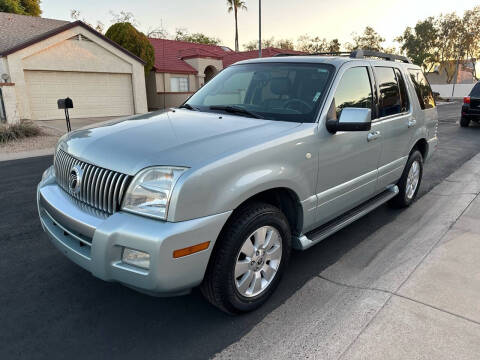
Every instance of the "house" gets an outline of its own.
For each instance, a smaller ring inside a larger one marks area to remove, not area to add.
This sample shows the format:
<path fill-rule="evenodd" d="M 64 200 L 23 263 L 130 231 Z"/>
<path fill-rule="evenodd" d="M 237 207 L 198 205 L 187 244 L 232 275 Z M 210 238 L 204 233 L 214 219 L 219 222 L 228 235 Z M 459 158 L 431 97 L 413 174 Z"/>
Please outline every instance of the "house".
<path fill-rule="evenodd" d="M 151 110 L 166 108 L 179 105 L 223 69 L 239 61 L 258 57 L 258 51 L 233 52 L 230 48 L 222 46 L 202 44 L 173 40 L 149 38 L 155 50 L 155 67 L 146 78 L 148 106 Z M 262 49 L 262 56 L 269 57 L 282 53 L 301 54 L 301 52 L 274 48 Z"/>
<path fill-rule="evenodd" d="M 6 13 L 0 12 L 0 79 L 1 102 L 0 117 L 2 113 L 9 123 L 21 119 L 41 120 L 62 118 L 65 113 L 57 108 L 57 99 L 71 97 L 75 106 L 70 113 L 71 118 L 121 116 L 147 112 L 144 65 L 144 61 L 80 21 L 71 22 Z"/>

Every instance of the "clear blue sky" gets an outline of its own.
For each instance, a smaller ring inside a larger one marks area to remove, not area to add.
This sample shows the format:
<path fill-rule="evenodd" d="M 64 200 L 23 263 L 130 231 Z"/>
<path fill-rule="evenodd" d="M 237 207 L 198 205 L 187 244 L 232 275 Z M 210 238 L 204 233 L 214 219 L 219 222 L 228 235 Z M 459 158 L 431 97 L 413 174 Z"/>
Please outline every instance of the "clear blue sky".
<path fill-rule="evenodd" d="M 295 0 L 262 0 L 263 24 L 263 36 L 296 40 L 299 36 L 307 33 L 324 37 L 328 39 L 339 38 L 341 42 L 350 41 L 352 32 L 360 33 L 366 25 L 373 26 L 391 45 L 395 37 L 401 34 L 407 25 L 413 26 L 418 20 L 443 13 L 455 11 L 461 16 L 466 9 L 472 9 L 476 2 L 469 0 L 409 0 L 397 1 L 365 0 L 361 1 L 349 0 Z M 186 28 L 192 32 L 201 32 L 221 39 L 223 44 L 233 47 L 234 41 L 234 16 L 226 12 L 226 0 L 157 0 L 42 0 L 43 17 L 70 20 L 70 9 L 77 9 L 88 22 L 95 23 L 98 19 L 108 26 L 111 18 L 110 11 L 118 13 L 122 10 L 132 12 L 137 20 L 140 29 L 144 32 L 161 24 L 171 32 L 178 28 Z M 257 38 L 258 30 L 258 0 L 246 0 L 248 11 L 239 14 L 240 45 Z"/>

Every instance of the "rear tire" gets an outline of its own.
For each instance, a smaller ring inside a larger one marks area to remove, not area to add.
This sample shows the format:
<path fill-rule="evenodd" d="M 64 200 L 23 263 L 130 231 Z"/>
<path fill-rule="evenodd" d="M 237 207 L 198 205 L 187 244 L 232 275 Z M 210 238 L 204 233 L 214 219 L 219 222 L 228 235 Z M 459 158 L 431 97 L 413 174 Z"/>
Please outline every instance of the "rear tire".
<path fill-rule="evenodd" d="M 390 205 L 397 208 L 404 208 L 410 206 L 415 201 L 420 187 L 423 174 L 423 156 L 418 150 L 414 150 L 410 155 L 404 170 L 402 176 L 398 182 L 397 185 L 399 189 L 399 194 L 390 201 Z"/>
<path fill-rule="evenodd" d="M 284 214 L 277 208 L 269 204 L 256 202 L 239 209 L 233 215 L 220 235 L 209 263 L 201 289 L 202 293 L 210 303 L 227 313 L 233 314 L 251 311 L 261 306 L 272 294 L 278 285 L 289 258 L 291 249 L 291 236 L 289 224 Z"/>
<path fill-rule="evenodd" d="M 470 120 L 462 116 L 460 120 L 460 126 L 463 127 L 468 127 L 470 123 Z"/>

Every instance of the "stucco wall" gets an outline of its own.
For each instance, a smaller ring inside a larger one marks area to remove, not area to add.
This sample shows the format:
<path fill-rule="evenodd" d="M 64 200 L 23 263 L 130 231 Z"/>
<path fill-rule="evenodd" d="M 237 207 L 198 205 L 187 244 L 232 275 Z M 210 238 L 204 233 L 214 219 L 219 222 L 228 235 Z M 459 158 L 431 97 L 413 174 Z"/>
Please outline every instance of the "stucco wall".
<path fill-rule="evenodd" d="M 431 85 L 433 91 L 440 93 L 440 96 L 444 98 L 462 98 L 468 95 L 474 86 L 476 84 L 456 84 L 453 95 L 452 97 L 453 84 L 444 84 L 442 85 L 434 84 Z"/>
<path fill-rule="evenodd" d="M 14 123 L 19 121 L 19 112 L 17 106 L 17 100 L 15 88 L 14 84 L 8 85 L 10 84 L 0 84 L 0 88 L 2 93 L 3 102 L 5 107 L 5 111 L 6 119 L 7 123 Z"/>
<path fill-rule="evenodd" d="M 209 66 L 214 66 L 216 73 L 220 72 L 223 68 L 223 64 L 222 60 L 215 59 L 211 58 L 193 58 L 183 60 L 196 69 L 198 72 L 195 79 L 195 90 L 197 90 L 204 85 L 205 81 L 205 69 Z"/>
<path fill-rule="evenodd" d="M 44 70 L 89 72 L 132 73 L 132 79 L 133 96 L 135 113 L 139 114 L 147 112 L 147 102 L 144 69 L 142 64 L 94 34 L 81 27 L 75 27 L 18 51 L 7 56 L 8 67 L 12 81 L 15 85 L 18 103 L 19 117 L 31 120 L 31 113 L 24 73 L 24 70 Z M 84 41 L 68 40 L 79 34 L 92 41 Z"/>
<path fill-rule="evenodd" d="M 190 96 L 197 90 L 195 83 L 195 75 L 191 74 L 158 73 L 152 71 L 147 78 L 146 82 L 148 105 L 149 110 L 153 110 L 179 106 Z M 170 79 L 173 77 L 179 77 L 188 78 L 189 84 L 189 92 L 171 92 Z"/>

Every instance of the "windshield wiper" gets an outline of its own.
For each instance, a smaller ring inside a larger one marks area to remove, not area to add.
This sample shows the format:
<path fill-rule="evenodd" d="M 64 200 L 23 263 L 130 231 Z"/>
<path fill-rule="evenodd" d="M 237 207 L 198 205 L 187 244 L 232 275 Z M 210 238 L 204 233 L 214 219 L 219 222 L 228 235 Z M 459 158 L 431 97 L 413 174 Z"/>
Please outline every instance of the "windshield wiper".
<path fill-rule="evenodd" d="M 247 110 L 243 108 L 234 106 L 210 106 L 209 109 L 214 110 L 220 110 L 225 111 L 230 113 L 247 115 L 247 116 L 259 119 L 263 119 L 263 117 L 253 112 Z"/>
<path fill-rule="evenodd" d="M 182 105 L 178 108 L 182 108 L 194 111 L 200 111 L 199 109 L 187 103 L 186 103 Z"/>

